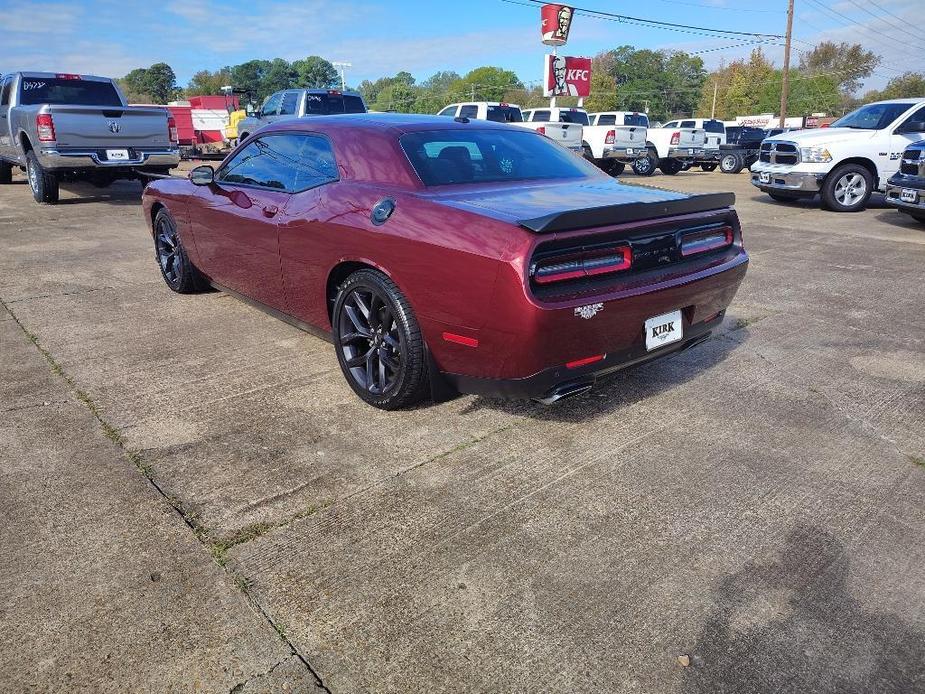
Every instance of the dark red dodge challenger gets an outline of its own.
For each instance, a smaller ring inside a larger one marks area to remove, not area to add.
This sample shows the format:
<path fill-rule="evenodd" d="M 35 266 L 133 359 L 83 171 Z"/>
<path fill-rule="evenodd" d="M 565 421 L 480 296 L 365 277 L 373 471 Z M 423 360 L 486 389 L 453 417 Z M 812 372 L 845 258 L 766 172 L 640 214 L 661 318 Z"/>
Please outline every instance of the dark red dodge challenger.
<path fill-rule="evenodd" d="M 622 184 L 539 133 L 509 125 L 443 117 L 367 114 L 277 122 L 243 142 L 217 169 L 199 167 L 186 179 L 163 179 L 146 186 L 143 206 L 153 232 L 157 260 L 165 281 L 176 292 L 192 292 L 210 285 L 241 297 L 302 328 L 331 334 L 346 380 L 361 398 L 377 407 L 391 409 L 458 392 L 533 398 L 548 403 L 588 390 L 600 375 L 697 344 L 718 324 L 744 276 L 748 262 L 731 194 L 690 195 Z"/>

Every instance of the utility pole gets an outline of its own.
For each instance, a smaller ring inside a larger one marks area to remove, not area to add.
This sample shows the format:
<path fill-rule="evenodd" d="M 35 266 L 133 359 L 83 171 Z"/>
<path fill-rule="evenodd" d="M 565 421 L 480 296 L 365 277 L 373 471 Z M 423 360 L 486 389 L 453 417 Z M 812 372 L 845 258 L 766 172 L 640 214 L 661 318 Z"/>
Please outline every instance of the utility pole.
<path fill-rule="evenodd" d="M 353 66 L 348 62 L 333 62 L 332 64 L 335 68 L 340 70 L 341 79 L 342 91 L 346 91 L 345 74 L 345 69 Z"/>
<path fill-rule="evenodd" d="M 711 112 L 711 120 L 715 119 L 715 110 L 717 95 L 718 86 L 716 81 L 714 78 L 714 85 L 712 105 Z"/>
<path fill-rule="evenodd" d="M 785 43 L 785 48 L 783 68 L 779 127 L 784 128 L 787 115 L 789 92 L 789 74 L 794 6 L 794 0 L 788 0 L 787 25 Z"/>

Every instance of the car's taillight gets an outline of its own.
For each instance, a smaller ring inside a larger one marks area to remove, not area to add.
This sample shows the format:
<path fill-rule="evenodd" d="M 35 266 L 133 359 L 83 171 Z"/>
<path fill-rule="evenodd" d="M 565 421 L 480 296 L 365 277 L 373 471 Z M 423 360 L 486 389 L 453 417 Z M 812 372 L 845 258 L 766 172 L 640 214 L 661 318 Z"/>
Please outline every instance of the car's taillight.
<path fill-rule="evenodd" d="M 680 132 L 674 132 L 671 137 L 670 142 L 671 145 L 678 145 L 680 142 Z"/>
<path fill-rule="evenodd" d="M 53 141 L 56 139 L 52 114 L 38 114 L 36 117 L 36 128 L 39 140 L 44 142 Z"/>
<path fill-rule="evenodd" d="M 624 271 L 630 268 L 632 263 L 632 249 L 628 246 L 616 246 L 577 251 L 545 258 L 536 261 L 531 269 L 531 275 L 536 283 L 545 284 Z"/>
<path fill-rule="evenodd" d="M 179 142 L 178 134 L 178 130 L 175 117 L 170 114 L 167 119 L 168 130 L 169 138 L 170 142 L 176 144 Z"/>
<path fill-rule="evenodd" d="M 709 229 L 690 232 L 683 234 L 681 238 L 681 255 L 685 257 L 727 247 L 732 244 L 734 236 L 733 228 L 726 226 L 722 226 Z"/>
<path fill-rule="evenodd" d="M 611 130 L 607 132 L 605 139 L 605 144 L 614 144 L 615 140 L 615 130 Z"/>
<path fill-rule="evenodd" d="M 72 80 L 80 80 L 81 78 L 79 74 L 63 73 L 59 73 L 55 75 L 57 79 Z"/>
<path fill-rule="evenodd" d="M 541 134 L 544 135 L 546 134 L 546 130 L 544 126 L 541 126 L 537 128 L 536 127 L 536 131 Z"/>

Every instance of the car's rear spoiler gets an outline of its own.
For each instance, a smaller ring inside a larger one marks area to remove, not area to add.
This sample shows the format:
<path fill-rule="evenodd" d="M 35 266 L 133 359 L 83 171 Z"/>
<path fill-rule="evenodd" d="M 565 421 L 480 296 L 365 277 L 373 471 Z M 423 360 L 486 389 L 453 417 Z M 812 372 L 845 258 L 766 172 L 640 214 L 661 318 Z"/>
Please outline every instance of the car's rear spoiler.
<path fill-rule="evenodd" d="M 530 219 L 518 220 L 519 225 L 536 233 L 560 232 L 593 227 L 607 226 L 662 217 L 688 214 L 716 210 L 731 207 L 735 202 L 735 195 L 731 193 L 712 193 L 673 200 L 654 202 L 638 202 L 562 211 Z"/>

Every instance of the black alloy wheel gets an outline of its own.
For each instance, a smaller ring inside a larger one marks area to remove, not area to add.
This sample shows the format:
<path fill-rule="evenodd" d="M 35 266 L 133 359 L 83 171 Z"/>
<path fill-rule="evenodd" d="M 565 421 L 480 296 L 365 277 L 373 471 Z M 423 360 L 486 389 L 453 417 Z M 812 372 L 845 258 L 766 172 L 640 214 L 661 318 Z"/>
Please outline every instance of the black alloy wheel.
<path fill-rule="evenodd" d="M 647 150 L 646 156 L 635 160 L 632 164 L 632 167 L 635 174 L 641 176 L 651 176 L 655 171 L 657 163 L 657 158 L 652 154 L 651 150 Z"/>
<path fill-rule="evenodd" d="M 189 260 L 176 229 L 176 225 L 169 212 L 165 209 L 161 209 L 156 216 L 154 224 L 154 238 L 156 259 L 163 278 L 168 287 L 178 293 L 192 293 L 201 290 L 205 282 L 199 273 Z"/>
<path fill-rule="evenodd" d="M 371 270 L 361 270 L 350 276 L 339 289 L 334 308 L 333 319 L 336 352 L 345 377 L 353 389 L 364 401 L 378 408 L 390 410 L 412 405 L 423 400 L 427 392 L 427 359 L 420 329 L 408 303 L 396 285 L 384 274 Z"/>

